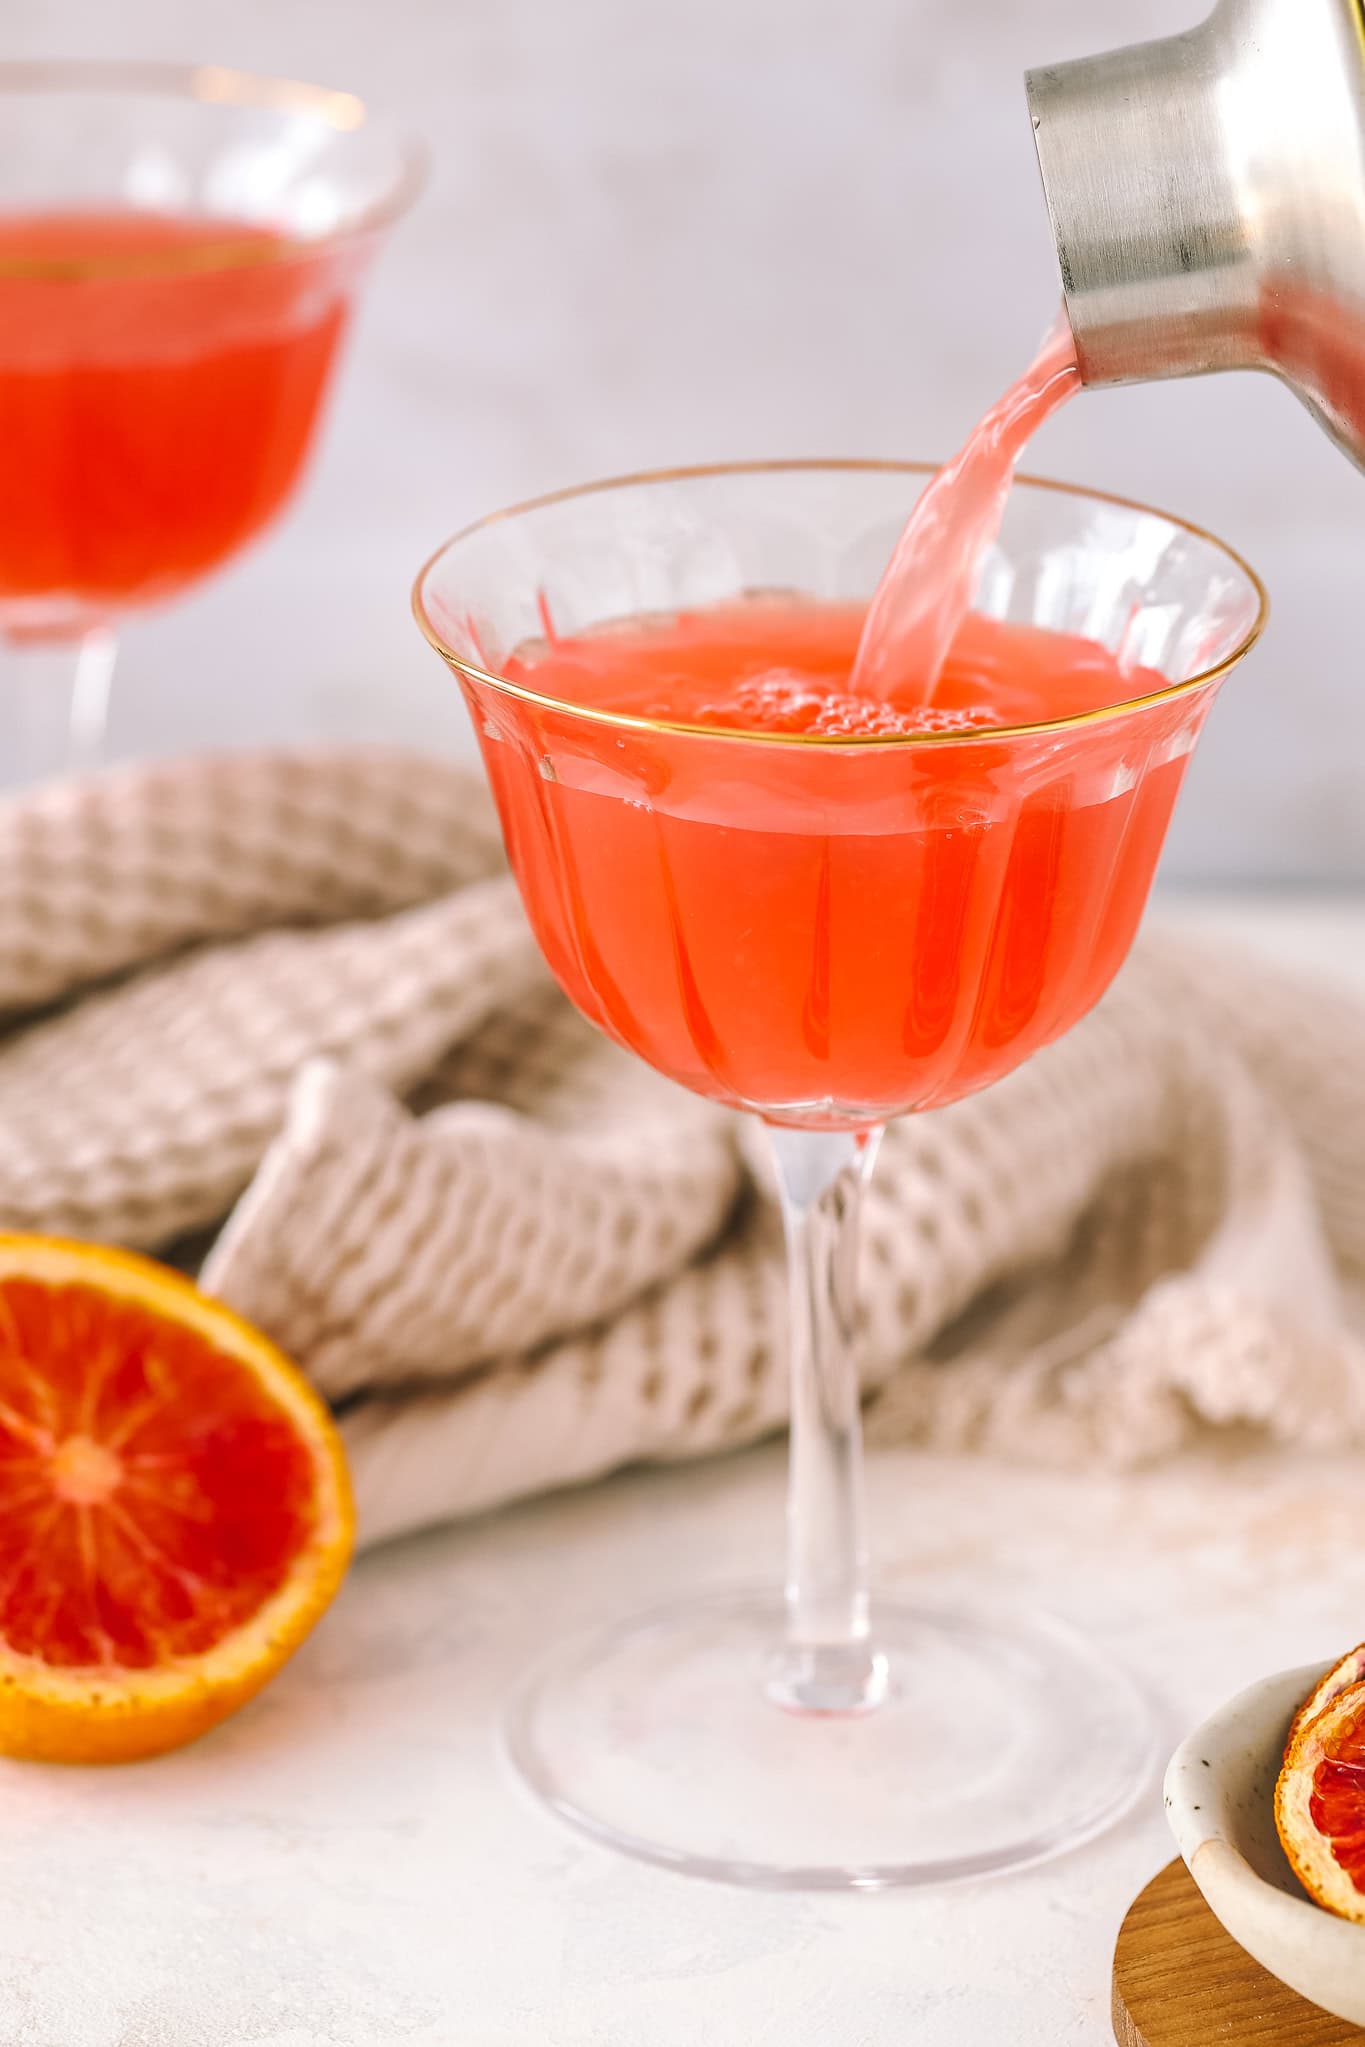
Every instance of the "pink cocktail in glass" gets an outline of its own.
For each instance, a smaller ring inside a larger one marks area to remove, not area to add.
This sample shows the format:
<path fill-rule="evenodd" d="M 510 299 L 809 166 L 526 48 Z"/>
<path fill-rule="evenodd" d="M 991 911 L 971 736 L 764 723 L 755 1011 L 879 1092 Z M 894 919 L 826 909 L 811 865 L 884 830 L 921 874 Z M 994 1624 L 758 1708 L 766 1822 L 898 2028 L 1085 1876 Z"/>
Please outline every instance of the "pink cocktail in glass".
<path fill-rule="evenodd" d="M 1056 1623 L 1015 1611 L 870 1599 L 854 1340 L 858 1202 L 885 1122 L 985 1087 L 1074 1023 L 1103 991 L 1133 939 L 1182 775 L 1219 684 L 1261 629 L 1264 594 L 1246 565 L 1211 536 L 1138 505 L 1032 481 L 1016 485 L 930 704 L 854 696 L 847 686 L 866 608 L 927 468 L 837 462 L 738 467 L 626 480 L 536 502 L 469 528 L 429 561 L 416 586 L 417 617 L 467 696 L 525 906 L 553 973 L 590 1020 L 685 1087 L 762 1117 L 770 1138 L 790 1249 L 791 1446 L 786 1594 L 741 1591 L 664 1605 L 567 1648 L 515 1705 L 510 1745 L 525 1776 L 558 1811 L 596 1837 L 669 1867 L 751 1884 L 861 1888 L 944 1881 L 1022 1866 L 1090 1837 L 1122 1811 L 1145 1780 L 1151 1729 L 1129 1681 L 1089 1643 Z"/>

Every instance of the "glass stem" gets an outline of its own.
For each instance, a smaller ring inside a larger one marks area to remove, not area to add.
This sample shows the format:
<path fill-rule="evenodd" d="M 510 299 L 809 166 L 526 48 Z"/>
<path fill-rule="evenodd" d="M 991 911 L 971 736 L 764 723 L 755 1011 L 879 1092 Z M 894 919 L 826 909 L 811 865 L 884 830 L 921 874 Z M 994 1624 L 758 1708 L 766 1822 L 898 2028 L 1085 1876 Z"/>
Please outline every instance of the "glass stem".
<path fill-rule="evenodd" d="M 858 1236 L 862 1194 L 880 1142 L 879 1128 L 863 1135 L 769 1127 L 768 1136 L 777 1171 L 789 1262 L 790 1448 L 787 1530 L 786 1643 L 769 1688 L 771 1697 L 788 1709 L 831 1713 L 867 1711 L 885 1695 L 886 1660 L 875 1651 L 870 1638 L 859 1384 L 854 1353 Z"/>
<path fill-rule="evenodd" d="M 7 651 L 4 704 L 0 729 L 10 735 L 2 756 L 4 786 L 11 788 L 26 787 L 84 771 L 97 763 L 102 753 L 110 688 L 117 652 L 116 636 L 109 628 L 97 626 L 74 638 L 36 636 L 13 639 Z"/>

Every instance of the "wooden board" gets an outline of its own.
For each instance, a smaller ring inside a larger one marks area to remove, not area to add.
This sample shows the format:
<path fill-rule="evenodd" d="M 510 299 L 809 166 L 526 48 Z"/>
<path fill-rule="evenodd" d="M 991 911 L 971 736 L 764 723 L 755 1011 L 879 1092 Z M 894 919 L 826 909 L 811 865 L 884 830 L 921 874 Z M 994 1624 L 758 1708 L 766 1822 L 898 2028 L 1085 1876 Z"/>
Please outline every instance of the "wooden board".
<path fill-rule="evenodd" d="M 1116 1944 L 1113 1979 L 1113 2027 L 1120 2047 L 1325 2047 L 1362 2047 L 1365 2032 L 1319 2010 L 1275 1979 L 1237 1945 L 1208 1908 L 1182 1861 L 1175 1861 L 1150 1883 L 1130 1908 Z"/>

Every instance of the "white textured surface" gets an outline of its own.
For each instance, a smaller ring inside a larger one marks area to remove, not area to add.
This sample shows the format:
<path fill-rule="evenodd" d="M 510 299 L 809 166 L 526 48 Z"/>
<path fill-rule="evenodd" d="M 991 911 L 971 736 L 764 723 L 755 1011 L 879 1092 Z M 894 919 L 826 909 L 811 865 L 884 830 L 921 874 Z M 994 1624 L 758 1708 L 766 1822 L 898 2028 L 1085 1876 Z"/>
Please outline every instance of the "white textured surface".
<path fill-rule="evenodd" d="M 643 1475 L 381 1552 L 362 1563 L 319 1633 L 265 1697 L 201 1746 L 155 1764 L 105 1775 L 0 1767 L 5 1935 L 0 1952 L 0 2042 L 5 2047 L 650 2047 L 694 2047 L 697 2041 L 780 2047 L 1104 2047 L 1111 1943 L 1127 1901 L 1172 1851 L 1154 1782 L 1140 1812 L 1106 1840 L 1072 1859 L 998 1885 L 925 1898 L 756 1898 L 647 1871 L 580 1842 L 534 1808 L 509 1779 L 494 1742 L 499 1709 L 531 1657 L 578 1625 L 693 1585 L 779 1571 L 781 1459 L 772 1449 L 673 1473 Z M 1358 1459 L 1200 1454 L 1140 1478 L 1067 1478 L 905 1453 L 872 1462 L 873 1531 L 882 1584 L 1044 1602 L 1107 1641 L 1149 1687 L 1168 1747 L 1216 1703 L 1266 1671 L 1332 1656 L 1364 1633 Z M 1365 904 L 1215 913 L 1196 903 L 1186 912 L 1365 980 Z"/>
<path fill-rule="evenodd" d="M 643 1869 L 579 1842 L 526 1802 L 494 1749 L 496 1714 L 528 1656 L 578 1623 L 692 1584 L 777 1569 L 781 1461 L 767 1452 L 664 1477 L 641 1478 L 377 1555 L 359 1567 L 331 1621 L 264 1700 L 200 1748 L 152 1766 L 101 1776 L 4 1769 L 6 1938 L 0 1964 L 0 2036 L 8 2047 L 596 2047 L 691 2047 L 701 2039 L 775 2047 L 1100 2047 L 1107 2039 L 1108 1964 L 1125 1904 L 1172 1851 L 1154 1783 L 1138 1818 L 1072 1860 L 990 1887 L 923 1898 L 752 1897 Z M 899 1455 L 874 1462 L 874 1523 L 888 1584 L 987 1587 L 994 1598 L 1042 1600 L 1103 1636 L 1150 1684 L 1168 1748 L 1203 1713 L 1264 1670 L 1329 1656 L 1361 1631 L 1357 1463 L 1188 1463 L 1139 1481 L 1063 1481 Z"/>
<path fill-rule="evenodd" d="M 643 464 L 782 454 L 944 454 L 1029 353 L 1049 315 L 1057 281 L 1020 84 L 1024 67 L 1189 25 L 1204 0 L 870 0 L 691 0 L 687 6 L 613 0 L 125 0 L 26 0 L 4 14 L 5 55 L 80 52 L 208 59 L 349 84 L 428 135 L 437 155 L 433 186 L 381 265 L 343 377 L 321 461 L 288 523 L 202 595 L 130 632 L 116 695 L 115 742 L 122 750 L 177 750 L 189 743 L 365 733 L 465 746 L 462 712 L 406 614 L 411 572 L 440 538 L 471 517 L 528 493 Z M 1270 581 L 1276 612 L 1266 645 L 1230 686 L 1195 768 L 1171 844 L 1171 870 L 1199 877 L 1365 877 L 1365 703 L 1358 647 L 1365 485 L 1271 379 L 1225 378 L 1082 398 L 1040 440 L 1033 466 L 1173 506 L 1242 545 Z"/>

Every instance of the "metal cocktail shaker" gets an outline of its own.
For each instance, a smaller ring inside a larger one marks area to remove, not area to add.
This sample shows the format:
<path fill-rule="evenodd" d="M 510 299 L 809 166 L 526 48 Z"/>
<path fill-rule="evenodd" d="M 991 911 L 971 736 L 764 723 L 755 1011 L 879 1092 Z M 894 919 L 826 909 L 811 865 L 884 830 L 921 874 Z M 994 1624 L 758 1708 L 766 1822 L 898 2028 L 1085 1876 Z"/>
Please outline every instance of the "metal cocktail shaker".
<path fill-rule="evenodd" d="M 1254 366 L 1275 371 L 1292 386 L 1350 457 L 1365 467 L 1365 27 L 1360 0 L 1221 0 L 1209 20 L 1185 34 L 1029 73 L 1025 83 L 1082 381 L 1092 386 Z"/>

